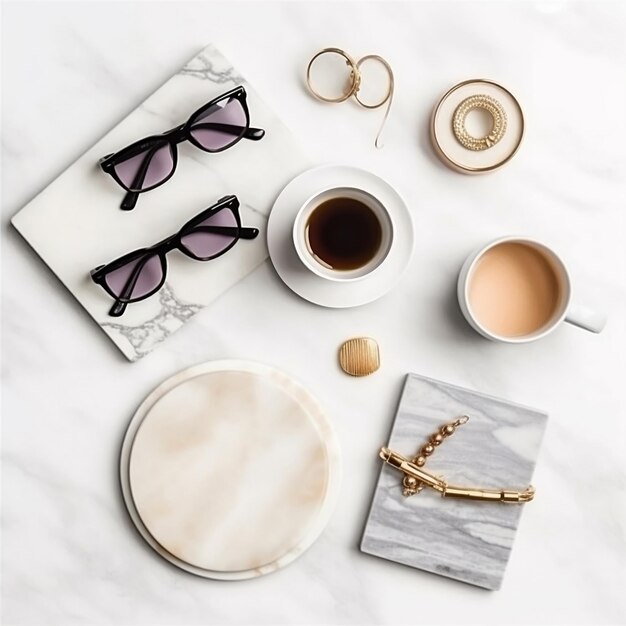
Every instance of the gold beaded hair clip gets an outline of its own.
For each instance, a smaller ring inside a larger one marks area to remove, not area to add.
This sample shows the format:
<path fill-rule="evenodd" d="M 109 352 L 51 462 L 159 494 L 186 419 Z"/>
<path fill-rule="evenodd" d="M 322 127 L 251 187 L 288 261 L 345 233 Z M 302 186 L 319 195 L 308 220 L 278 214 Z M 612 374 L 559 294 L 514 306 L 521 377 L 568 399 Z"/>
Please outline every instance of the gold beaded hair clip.
<path fill-rule="evenodd" d="M 445 439 L 455 433 L 456 429 L 469 421 L 468 415 L 463 415 L 453 422 L 443 425 L 438 432 L 432 434 L 416 456 L 411 460 L 385 447 L 381 448 L 379 455 L 384 461 L 404 473 L 403 483 L 403 495 L 407 497 L 417 494 L 426 486 L 438 491 L 442 497 L 451 497 L 475 500 L 511 503 L 524 503 L 532 500 L 535 493 L 534 487 L 530 486 L 523 491 L 489 489 L 453 486 L 448 484 L 444 479 L 433 475 L 423 469 L 427 459 Z"/>
<path fill-rule="evenodd" d="M 391 66 L 382 56 L 371 54 L 362 57 L 357 61 L 340 48 L 329 47 L 320 51 L 312 57 L 307 67 L 306 76 L 307 87 L 312 95 L 319 100 L 329 103 L 337 103 L 344 102 L 353 96 L 359 105 L 367 109 L 376 109 L 387 103 L 387 107 L 381 124 L 375 139 L 375 147 L 382 149 L 383 145 L 380 140 L 384 125 L 389 115 L 394 92 L 394 76 Z M 349 70 L 345 83 L 340 93 L 331 95 L 322 93 L 314 86 L 312 78 L 312 69 L 316 61 L 324 55 L 337 55 L 343 59 Z M 361 66 L 368 61 L 374 61 L 380 63 L 387 72 L 389 79 L 388 89 L 385 95 L 379 102 L 367 103 L 358 95 L 362 84 Z"/>

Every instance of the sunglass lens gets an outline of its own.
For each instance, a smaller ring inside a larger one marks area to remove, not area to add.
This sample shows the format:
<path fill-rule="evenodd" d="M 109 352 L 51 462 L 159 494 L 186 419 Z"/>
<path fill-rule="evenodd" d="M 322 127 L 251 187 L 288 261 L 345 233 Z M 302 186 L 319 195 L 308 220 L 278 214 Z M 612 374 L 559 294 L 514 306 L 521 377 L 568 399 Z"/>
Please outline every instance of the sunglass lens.
<path fill-rule="evenodd" d="M 239 99 L 230 97 L 216 103 L 199 114 L 193 121 L 190 128 L 190 134 L 205 150 L 210 151 L 221 150 L 236 142 L 244 133 L 248 125 L 248 117 Z"/>
<path fill-rule="evenodd" d="M 170 143 L 156 144 L 139 153 L 132 156 L 116 164 L 114 168 L 119 179 L 129 191 L 141 191 L 149 189 L 159 184 L 171 174 L 174 166 L 173 152 Z"/>
<path fill-rule="evenodd" d="M 157 254 L 148 256 L 142 256 L 129 262 L 113 271 L 106 274 L 105 281 L 111 292 L 118 298 L 128 301 L 136 300 L 152 293 L 159 287 L 163 278 L 163 268 L 161 260 Z"/>
<path fill-rule="evenodd" d="M 192 231 L 181 238 L 181 245 L 193 256 L 199 259 L 208 259 L 214 257 L 229 248 L 237 240 L 238 228 L 237 220 L 231 209 L 225 208 L 212 214 L 204 221 L 196 225 Z"/>

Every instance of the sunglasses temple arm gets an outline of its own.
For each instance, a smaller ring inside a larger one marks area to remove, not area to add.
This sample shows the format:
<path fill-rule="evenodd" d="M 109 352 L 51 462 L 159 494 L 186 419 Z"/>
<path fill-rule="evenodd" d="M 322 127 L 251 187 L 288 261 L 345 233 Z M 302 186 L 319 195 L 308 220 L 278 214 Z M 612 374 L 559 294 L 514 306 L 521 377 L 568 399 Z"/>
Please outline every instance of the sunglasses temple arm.
<path fill-rule="evenodd" d="M 123 210 L 132 210 L 136 205 L 139 196 L 139 192 L 131 192 L 129 191 L 124 197 L 120 207 Z"/>
<path fill-rule="evenodd" d="M 215 122 L 201 122 L 203 123 L 194 124 L 191 130 L 211 130 L 226 134 L 232 135 L 236 137 L 240 136 L 243 127 L 240 125 Z M 244 130 L 243 137 L 250 140 L 257 141 L 263 138 L 265 134 L 265 130 L 258 128 L 249 127 Z"/>
<path fill-rule="evenodd" d="M 249 240 L 255 239 L 259 234 L 259 229 L 256 228 L 242 227 L 239 232 L 240 238 L 244 239 Z"/>
<path fill-rule="evenodd" d="M 126 307 L 126 303 L 123 303 L 116 299 L 108 314 L 113 317 L 118 317 L 122 315 L 125 311 Z M 98 283 L 94 276 L 106 265 L 100 265 L 89 272 L 91 277 L 94 282 Z"/>
<path fill-rule="evenodd" d="M 122 302 L 117 299 L 107 314 L 112 317 L 120 317 L 125 311 L 128 303 Z"/>
<path fill-rule="evenodd" d="M 131 294 L 142 270 L 145 263 L 138 262 L 134 268 L 133 271 L 127 280 L 121 293 L 118 298 L 128 298 Z M 116 299 L 108 314 L 113 317 L 120 317 L 125 311 L 128 303 L 124 302 L 119 299 Z"/>
<path fill-rule="evenodd" d="M 164 146 L 158 145 L 148 151 L 140 166 L 132 183 L 131 188 L 135 189 L 140 188 L 143 184 L 151 161 L 157 150 L 162 148 Z M 138 192 L 129 191 L 125 196 L 120 206 L 121 210 L 132 210 L 136 205 L 139 196 Z"/>
<path fill-rule="evenodd" d="M 263 138 L 265 134 L 265 130 L 259 128 L 255 128 L 249 127 L 244 134 L 244 138 L 255 141 L 257 141 Z"/>
<path fill-rule="evenodd" d="M 200 225 L 193 229 L 193 232 L 202 232 L 220 234 L 228 236 L 238 237 L 244 239 L 253 239 L 257 237 L 260 231 L 256 228 L 250 227 L 235 227 L 211 225 Z"/>

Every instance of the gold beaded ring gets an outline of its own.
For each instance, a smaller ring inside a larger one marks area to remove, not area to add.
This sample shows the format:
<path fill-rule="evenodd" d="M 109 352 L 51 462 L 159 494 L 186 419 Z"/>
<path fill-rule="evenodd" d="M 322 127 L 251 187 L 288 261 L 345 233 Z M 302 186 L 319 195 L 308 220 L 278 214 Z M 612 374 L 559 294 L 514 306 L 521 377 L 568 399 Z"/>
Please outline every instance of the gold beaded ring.
<path fill-rule="evenodd" d="M 457 107 L 454 113 L 452 121 L 453 132 L 458 142 L 469 150 L 480 151 L 488 149 L 500 141 L 506 132 L 507 121 L 506 112 L 500 103 L 493 97 L 483 94 L 477 94 L 464 99 Z M 468 113 L 474 109 L 482 109 L 491 115 L 493 122 L 491 131 L 485 137 L 474 137 L 467 131 L 465 124 Z"/>
<path fill-rule="evenodd" d="M 319 100 L 330 103 L 336 103 L 343 102 L 353 96 L 359 105 L 367 109 L 376 109 L 387 103 L 387 107 L 381 124 L 375 140 L 375 146 L 379 148 L 383 147 L 380 138 L 391 107 L 394 91 L 394 75 L 390 65 L 382 56 L 371 54 L 365 56 L 356 61 L 342 49 L 332 47 L 323 49 L 312 57 L 307 67 L 306 78 L 307 87 L 312 95 Z M 332 98 L 319 93 L 313 86 L 311 78 L 311 70 L 315 61 L 324 54 L 337 54 L 344 58 L 350 69 L 350 81 L 349 86 L 345 93 L 338 97 Z M 378 103 L 368 104 L 361 99 L 358 94 L 362 82 L 361 67 L 367 60 L 373 60 L 382 64 L 389 76 L 389 86 L 386 94 Z"/>

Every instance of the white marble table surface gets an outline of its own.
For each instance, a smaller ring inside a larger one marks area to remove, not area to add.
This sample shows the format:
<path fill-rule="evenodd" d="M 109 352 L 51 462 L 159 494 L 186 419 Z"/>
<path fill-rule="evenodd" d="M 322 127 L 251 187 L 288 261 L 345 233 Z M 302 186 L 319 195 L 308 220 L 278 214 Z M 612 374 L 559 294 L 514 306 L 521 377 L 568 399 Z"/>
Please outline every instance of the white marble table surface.
<path fill-rule="evenodd" d="M 2 616 L 4 624 L 194 624 L 617 623 L 626 621 L 626 473 L 624 405 L 626 292 L 625 288 L 626 120 L 626 6 L 620 3 L 283 3 L 18 3 L 2 6 L 2 205 L 3 215 Z M 416 251 L 407 275 L 392 293 L 372 305 L 352 310 L 328 310 L 309 305 L 285 289 L 267 262 L 140 363 L 128 364 L 8 224 L 8 218 L 208 41 L 215 41 L 294 131 L 317 162 L 340 161 L 369 168 L 394 184 L 409 202 L 416 224 Z M 344 478 L 339 504 L 324 535 L 301 559 L 276 574 L 244 583 L 214 583 L 179 572 L 150 551 L 132 528 L 121 502 L 117 477 L 118 446 L 133 410 L 151 389 L 177 370 L 205 360 L 231 357 L 264 361 L 297 377 L 320 399 L 332 417 L 343 450 Z M 539 496 L 525 511 L 501 592 L 488 592 L 361 554 L 357 548 L 378 471 L 377 448 L 386 441 L 401 384 L 408 370 L 547 410 L 551 416 L 535 477 Z M 454 279 L 464 257 L 477 244 L 506 233 L 531 234 L 555 246 L 571 265 L 577 299 L 608 311 L 610 322 L 600 337 L 567 326 L 535 345 L 507 346 L 486 342 L 467 328 L 454 302 Z M 521 151 L 505 170 L 483 177 L 465 177 L 448 170 L 433 157 L 426 131 L 429 112 L 438 95 L 457 81 L 474 77 L 493 77 L 515 92 L 525 107 L 528 131 Z M 389 59 L 397 74 L 397 95 L 381 152 L 371 146 L 380 117 L 350 104 L 326 108 L 302 91 L 302 72 L 311 53 L 332 44 L 356 54 L 379 53 Z M 379 339 L 383 366 L 370 380 L 348 379 L 336 366 L 336 348 L 344 338 L 362 333 Z"/>

